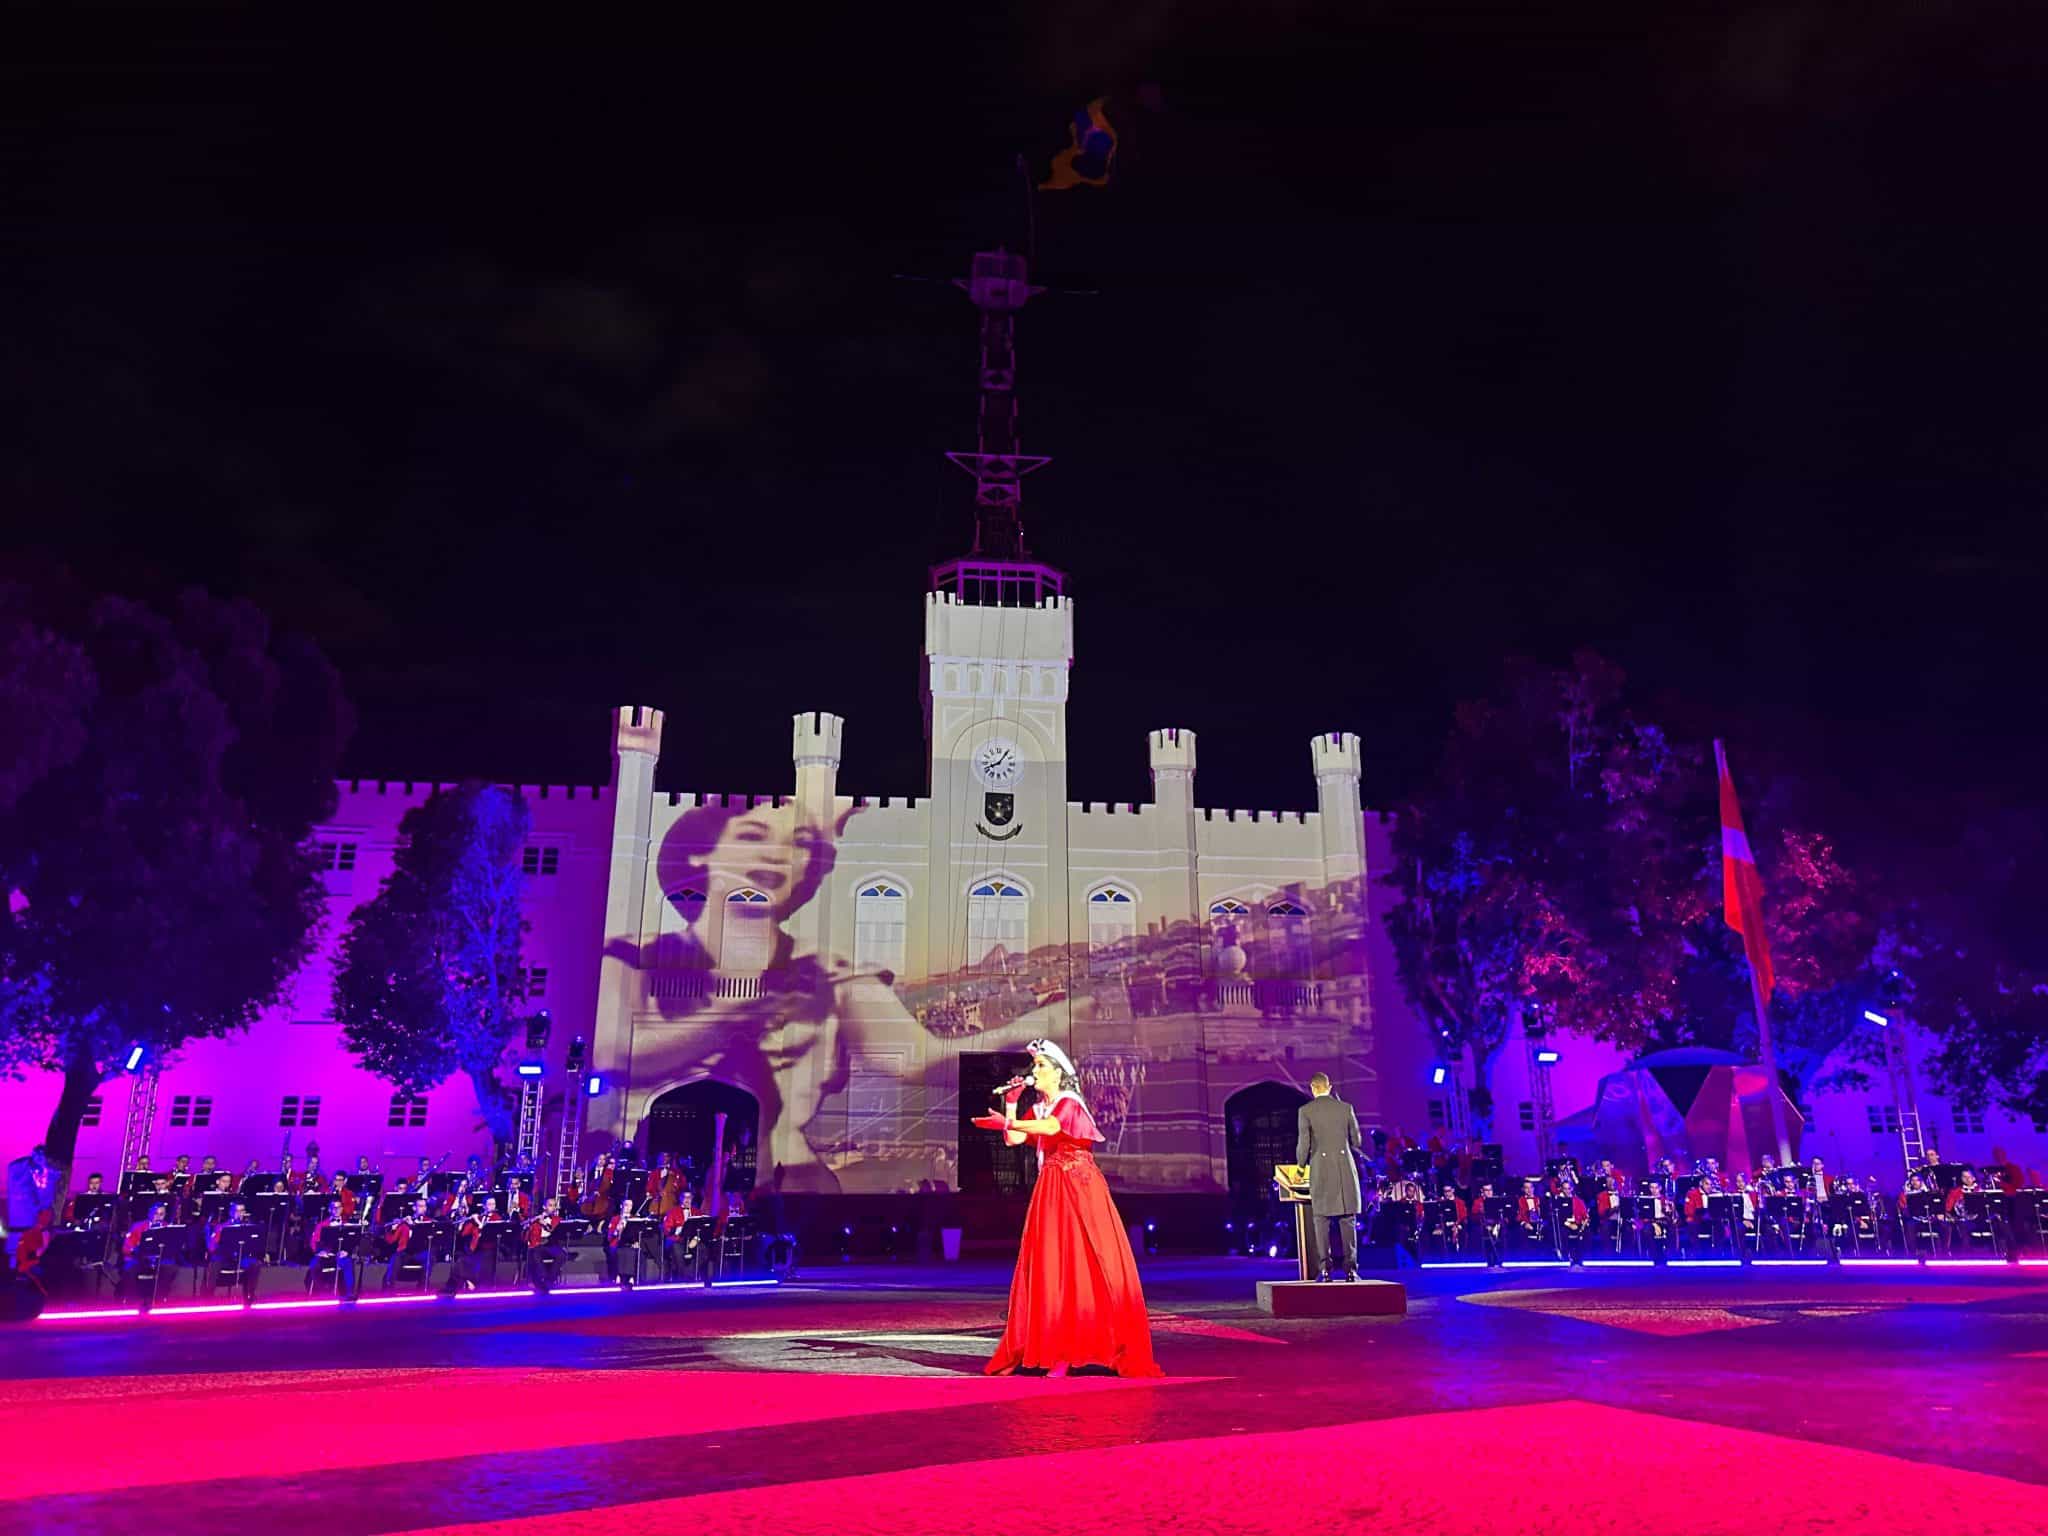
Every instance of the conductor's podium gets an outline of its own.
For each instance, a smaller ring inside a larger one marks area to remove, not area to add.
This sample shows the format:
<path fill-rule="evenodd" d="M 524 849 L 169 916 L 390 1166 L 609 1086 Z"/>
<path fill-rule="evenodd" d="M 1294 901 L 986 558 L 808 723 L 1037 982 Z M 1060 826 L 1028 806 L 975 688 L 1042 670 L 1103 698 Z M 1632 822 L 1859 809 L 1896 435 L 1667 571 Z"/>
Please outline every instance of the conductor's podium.
<path fill-rule="evenodd" d="M 1308 1223 L 1312 1218 L 1307 1167 L 1293 1163 L 1275 1166 L 1274 1183 L 1281 1200 L 1294 1208 L 1298 1278 L 1290 1281 L 1258 1281 L 1255 1299 L 1260 1310 L 1277 1318 L 1309 1318 L 1406 1316 L 1406 1288 L 1397 1281 L 1373 1280 L 1317 1282 L 1309 1277 Z"/>

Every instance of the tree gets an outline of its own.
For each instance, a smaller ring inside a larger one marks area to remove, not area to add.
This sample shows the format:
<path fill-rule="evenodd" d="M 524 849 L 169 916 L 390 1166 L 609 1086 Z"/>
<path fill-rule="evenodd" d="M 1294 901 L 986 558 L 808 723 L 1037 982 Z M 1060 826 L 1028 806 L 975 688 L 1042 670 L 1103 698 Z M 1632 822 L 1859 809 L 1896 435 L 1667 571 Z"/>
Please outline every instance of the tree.
<path fill-rule="evenodd" d="M 1928 1066 L 1943 1090 L 1975 1106 L 1992 1100 L 2023 1119 L 2048 1122 L 2048 934 L 2038 918 L 2039 894 L 2048 880 L 2048 817 L 2039 808 L 1964 802 L 1946 822 L 1957 830 L 1947 853 L 1927 866 L 1909 905 L 1896 916 L 1888 959 L 1898 968 L 1907 1015 L 1935 1038 L 1936 1051 Z"/>
<path fill-rule="evenodd" d="M 69 1168 L 86 1104 L 137 1044 L 161 1063 L 189 1041 L 238 1033 L 280 995 L 311 949 L 326 904 L 307 834 L 334 806 L 334 772 L 349 722 L 336 674 L 307 642 L 276 634 L 255 607 L 187 592 L 161 614 L 134 600 L 88 597 L 68 582 L 0 591 L 6 717 L 35 728 L 6 742 L 0 777 L 13 801 L 0 800 L 0 1067 L 61 1072 L 64 1083 L 44 1137 L 54 1162 Z"/>
<path fill-rule="evenodd" d="M 1561 1026 L 1631 1042 L 1641 1040 L 1678 1003 L 1674 978 L 1686 924 L 1697 916 L 1704 826 L 1688 827 L 1683 788 L 1697 759 L 1621 709 L 1622 673 L 1586 651 L 1564 670 L 1512 662 L 1495 697 L 1458 708 L 1438 783 L 1400 809 L 1394 838 L 1395 866 L 1389 878 L 1404 898 L 1388 917 L 1404 992 L 1436 1030 L 1447 1055 L 1470 1052 L 1475 1076 L 1474 1115 L 1483 1133 L 1491 1124 L 1488 1066 L 1516 1016 L 1534 1033 Z"/>
<path fill-rule="evenodd" d="M 462 1071 L 473 1085 L 480 1114 L 498 1148 L 512 1141 L 513 1095 L 496 1073 L 514 1032 L 522 1025 L 520 967 L 523 886 L 521 860 L 530 821 L 523 798 L 501 788 L 470 783 L 435 793 L 403 818 L 395 866 L 375 897 L 352 914 L 342 941 L 333 997 L 344 1040 L 369 1070 L 405 1092 L 421 1092 Z"/>

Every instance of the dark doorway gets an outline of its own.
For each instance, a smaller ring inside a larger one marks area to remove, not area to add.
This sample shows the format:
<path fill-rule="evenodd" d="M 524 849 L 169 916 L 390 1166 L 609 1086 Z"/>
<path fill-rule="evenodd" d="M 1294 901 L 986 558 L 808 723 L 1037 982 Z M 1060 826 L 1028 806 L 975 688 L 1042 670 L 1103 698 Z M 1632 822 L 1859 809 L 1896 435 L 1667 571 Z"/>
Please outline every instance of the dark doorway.
<path fill-rule="evenodd" d="M 752 1190 L 755 1183 L 759 1107 L 755 1098 L 741 1088 L 709 1078 L 669 1091 L 654 1102 L 646 1119 L 647 1135 L 646 1156 L 650 1166 L 663 1151 L 690 1169 L 692 1185 L 702 1192 L 708 1181 L 715 1136 L 715 1116 L 722 1111 L 726 1115 L 725 1140 L 729 1162 L 724 1188 L 744 1194 Z"/>
<path fill-rule="evenodd" d="M 1028 1144 L 1014 1149 L 1004 1145 L 1000 1134 L 971 1125 L 972 1117 L 1000 1107 L 1001 1100 L 990 1091 L 1017 1074 L 1025 1063 L 1019 1051 L 1003 1053 L 962 1053 L 958 1058 L 960 1089 L 958 1119 L 959 1151 L 958 1166 L 959 1188 L 966 1193 L 1018 1195 L 1030 1191 L 1037 1173 L 1036 1153 Z"/>
<path fill-rule="evenodd" d="M 1234 1207 L 1246 1208 L 1263 1205 L 1271 1189 L 1274 1165 L 1293 1162 L 1297 1140 L 1297 1112 L 1308 1096 L 1284 1084 L 1269 1081 L 1255 1084 L 1233 1095 L 1225 1104 L 1228 1179 Z"/>

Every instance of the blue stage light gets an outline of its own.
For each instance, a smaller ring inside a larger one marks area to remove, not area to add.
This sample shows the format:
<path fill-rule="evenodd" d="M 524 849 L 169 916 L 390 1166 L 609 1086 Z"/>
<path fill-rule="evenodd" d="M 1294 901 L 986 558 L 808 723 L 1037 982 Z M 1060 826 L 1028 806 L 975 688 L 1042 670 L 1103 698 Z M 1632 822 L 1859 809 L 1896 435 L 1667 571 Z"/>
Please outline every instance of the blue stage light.
<path fill-rule="evenodd" d="M 1866 1008 L 1863 1012 L 1864 1019 L 1880 1027 L 1889 1027 L 1890 1019 L 1885 1015 Z"/>
<path fill-rule="evenodd" d="M 146 1048 L 141 1044 L 135 1044 L 131 1049 L 124 1064 L 124 1070 L 132 1073 L 138 1070 L 146 1055 Z"/>
<path fill-rule="evenodd" d="M 544 1072 L 543 1064 L 536 1062 L 522 1062 L 516 1068 L 517 1075 L 526 1078 L 537 1078 L 542 1076 Z"/>
<path fill-rule="evenodd" d="M 593 1073 L 588 1076 L 586 1084 L 586 1094 L 590 1097 L 600 1096 L 604 1090 L 604 1082 L 601 1074 Z"/>
<path fill-rule="evenodd" d="M 1555 1065 L 1560 1059 L 1560 1053 L 1554 1049 L 1541 1049 L 1536 1054 L 1535 1059 L 1538 1065 Z"/>
<path fill-rule="evenodd" d="M 1441 1085 L 1446 1081 L 1447 1069 L 1441 1065 L 1437 1065 L 1432 1070 L 1431 1080 L 1433 1085 Z"/>

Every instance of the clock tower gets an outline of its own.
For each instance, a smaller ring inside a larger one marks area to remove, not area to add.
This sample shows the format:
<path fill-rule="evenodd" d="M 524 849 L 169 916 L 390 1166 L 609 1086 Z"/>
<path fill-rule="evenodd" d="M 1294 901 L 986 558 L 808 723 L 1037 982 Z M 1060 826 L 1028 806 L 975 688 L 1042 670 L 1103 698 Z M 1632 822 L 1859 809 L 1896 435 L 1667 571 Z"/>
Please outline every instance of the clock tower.
<path fill-rule="evenodd" d="M 1030 558 L 1021 521 L 1021 479 L 1050 460 L 1022 453 L 1018 439 L 1014 337 L 1016 314 L 1034 293 L 1023 256 L 1000 250 L 975 255 L 969 278 L 958 282 L 980 314 L 980 402 L 977 450 L 947 456 L 975 478 L 976 530 L 971 552 L 933 568 L 927 600 L 922 688 L 928 741 L 930 842 L 934 970 L 959 969 L 969 957 L 966 915 L 970 893 L 999 872 L 1029 898 L 1029 947 L 1067 942 L 1067 809 L 1065 707 L 1073 652 L 1071 601 L 1063 594 L 1064 573 Z"/>

